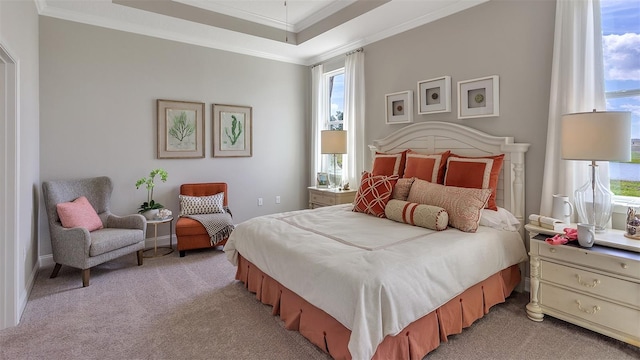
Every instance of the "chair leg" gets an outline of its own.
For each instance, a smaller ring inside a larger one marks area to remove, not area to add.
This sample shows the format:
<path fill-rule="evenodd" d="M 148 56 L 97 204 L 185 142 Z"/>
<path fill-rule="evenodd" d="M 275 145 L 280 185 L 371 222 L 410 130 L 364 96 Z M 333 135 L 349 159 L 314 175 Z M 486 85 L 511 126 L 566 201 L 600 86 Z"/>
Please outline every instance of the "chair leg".
<path fill-rule="evenodd" d="M 186 251 L 182 250 L 180 252 L 179 250 L 179 255 L 180 257 L 184 257 L 186 255 Z"/>
<path fill-rule="evenodd" d="M 61 268 L 61 264 L 56 263 L 52 272 L 50 276 L 50 278 L 56 278 Z"/>
<path fill-rule="evenodd" d="M 82 277 L 83 287 L 85 287 L 89 286 L 90 274 L 90 269 L 83 269 L 82 272 Z"/>
<path fill-rule="evenodd" d="M 143 264 L 143 250 L 138 250 L 137 253 L 137 258 L 138 266 L 144 265 Z"/>

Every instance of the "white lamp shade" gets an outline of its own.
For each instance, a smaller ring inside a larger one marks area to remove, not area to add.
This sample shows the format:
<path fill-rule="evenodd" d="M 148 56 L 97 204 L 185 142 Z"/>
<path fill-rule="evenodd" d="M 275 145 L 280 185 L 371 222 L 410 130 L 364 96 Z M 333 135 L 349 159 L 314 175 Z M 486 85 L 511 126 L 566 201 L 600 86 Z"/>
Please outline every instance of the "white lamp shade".
<path fill-rule="evenodd" d="M 562 138 L 562 159 L 575 160 L 604 161 L 631 161 L 631 112 L 595 112 L 578 113 L 563 115 L 561 124 Z"/>
<path fill-rule="evenodd" d="M 321 133 L 321 154 L 343 154 L 347 153 L 347 132 L 340 130 L 322 130 Z"/>

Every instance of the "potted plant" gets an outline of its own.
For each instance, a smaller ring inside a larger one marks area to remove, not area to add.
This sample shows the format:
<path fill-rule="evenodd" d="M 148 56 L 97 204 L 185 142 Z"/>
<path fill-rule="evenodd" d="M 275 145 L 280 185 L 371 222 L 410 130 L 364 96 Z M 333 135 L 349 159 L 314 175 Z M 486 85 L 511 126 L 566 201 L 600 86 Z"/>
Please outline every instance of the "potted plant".
<path fill-rule="evenodd" d="M 158 213 L 158 211 L 164 207 L 162 204 L 158 203 L 153 200 L 153 192 L 155 185 L 154 180 L 157 175 L 162 182 L 166 182 L 168 175 L 167 171 L 163 169 L 155 169 L 150 172 L 149 177 L 144 177 L 138 180 L 135 185 L 137 190 L 144 185 L 147 190 L 147 201 L 143 202 L 138 209 L 138 213 L 144 215 L 147 219 L 151 220 L 155 218 Z"/>

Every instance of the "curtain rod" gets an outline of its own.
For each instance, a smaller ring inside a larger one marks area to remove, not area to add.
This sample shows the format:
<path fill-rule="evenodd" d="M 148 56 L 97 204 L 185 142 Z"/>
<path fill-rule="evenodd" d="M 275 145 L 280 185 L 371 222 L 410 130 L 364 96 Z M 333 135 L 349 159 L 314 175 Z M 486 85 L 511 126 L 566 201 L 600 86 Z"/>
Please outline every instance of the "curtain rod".
<path fill-rule="evenodd" d="M 360 48 L 353 50 L 344 54 L 346 55 L 344 56 L 348 56 L 358 52 L 363 52 L 364 50 L 361 46 Z M 318 63 L 311 65 L 311 68 L 315 68 L 317 66 L 325 63 L 331 60 L 330 58 L 330 60 L 323 62 Z M 331 59 L 335 59 L 337 57 L 335 57 Z"/>

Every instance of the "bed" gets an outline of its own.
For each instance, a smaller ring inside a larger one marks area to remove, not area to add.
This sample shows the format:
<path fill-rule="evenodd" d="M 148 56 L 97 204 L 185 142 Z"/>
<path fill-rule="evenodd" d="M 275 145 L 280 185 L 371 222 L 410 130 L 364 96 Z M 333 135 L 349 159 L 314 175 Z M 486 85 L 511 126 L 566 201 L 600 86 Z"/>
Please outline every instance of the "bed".
<path fill-rule="evenodd" d="M 488 312 L 490 307 L 503 301 L 520 282 L 520 268 L 526 259 L 523 229 L 508 231 L 489 226 L 477 226 L 473 231 L 450 228 L 439 231 L 352 211 L 354 205 L 338 205 L 314 210 L 302 210 L 264 216 L 248 220 L 237 226 L 224 249 L 230 261 L 238 266 L 236 277 L 262 302 L 273 306 L 273 314 L 279 314 L 288 329 L 294 329 L 336 359 L 401 359 L 421 358 L 452 334 L 457 334 Z M 461 125 L 442 122 L 423 122 L 404 127 L 370 145 L 372 159 L 384 154 L 408 153 L 439 154 L 450 151 L 461 157 L 489 157 L 499 155 L 502 162 L 493 193 L 497 207 L 522 223 L 524 210 L 524 155 L 530 145 L 514 142 L 513 138 L 492 136 Z M 459 189 L 421 181 L 429 186 L 441 186 L 440 190 Z M 481 206 L 487 203 L 489 191 L 480 191 L 487 196 Z"/>

